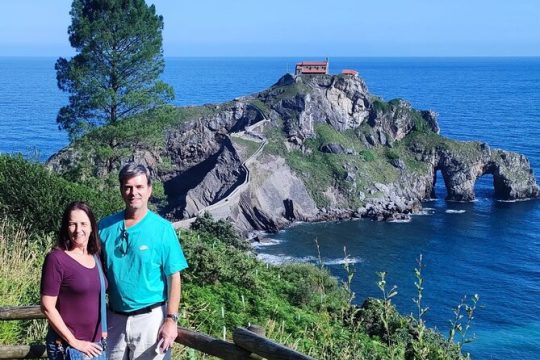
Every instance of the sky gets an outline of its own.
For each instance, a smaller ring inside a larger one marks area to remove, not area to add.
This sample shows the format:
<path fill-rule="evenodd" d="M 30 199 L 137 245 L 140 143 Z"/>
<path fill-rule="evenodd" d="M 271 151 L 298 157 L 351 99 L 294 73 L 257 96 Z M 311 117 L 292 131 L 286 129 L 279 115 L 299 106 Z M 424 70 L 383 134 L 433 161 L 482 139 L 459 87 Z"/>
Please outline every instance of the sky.
<path fill-rule="evenodd" d="M 540 56 L 540 0 L 330 0 L 276 0 L 268 1 L 246 0 L 146 0 L 150 4 L 155 4 L 158 13 L 164 17 L 163 43 L 165 56 L 310 56 L 314 57 L 361 56 Z M 0 56 L 69 56 L 74 54 L 68 43 L 67 29 L 71 20 L 69 14 L 71 0 L 0 0 Z"/>

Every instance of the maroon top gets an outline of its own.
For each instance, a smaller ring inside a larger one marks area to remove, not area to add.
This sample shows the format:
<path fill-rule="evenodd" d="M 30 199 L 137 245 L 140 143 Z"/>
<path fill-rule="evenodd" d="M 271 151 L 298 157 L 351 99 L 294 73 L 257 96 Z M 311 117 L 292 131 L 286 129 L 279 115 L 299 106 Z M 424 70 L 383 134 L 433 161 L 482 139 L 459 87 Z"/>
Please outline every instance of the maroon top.
<path fill-rule="evenodd" d="M 88 341 L 99 341 L 101 337 L 100 312 L 100 286 L 99 271 L 96 265 L 90 269 L 85 267 L 72 258 L 62 250 L 56 248 L 46 256 L 42 271 L 41 286 L 41 295 L 57 296 L 56 307 L 65 323 L 77 339 Z"/>

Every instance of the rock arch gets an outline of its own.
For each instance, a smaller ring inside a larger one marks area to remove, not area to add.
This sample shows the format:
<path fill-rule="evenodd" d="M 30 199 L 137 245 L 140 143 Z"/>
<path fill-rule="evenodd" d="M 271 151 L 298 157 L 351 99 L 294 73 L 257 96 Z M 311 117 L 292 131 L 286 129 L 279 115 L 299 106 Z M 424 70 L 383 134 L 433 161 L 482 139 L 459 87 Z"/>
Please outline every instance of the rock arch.
<path fill-rule="evenodd" d="M 479 144 L 474 148 L 470 147 L 466 152 L 461 148 L 453 151 L 447 148 L 438 151 L 435 157 L 433 166 L 434 182 L 437 171 L 440 170 L 447 190 L 447 200 L 460 201 L 471 201 L 475 199 L 474 186 L 479 177 L 488 174 L 493 176 L 494 195 L 496 199 L 507 200 L 514 200 L 534 198 L 540 196 L 540 190 L 535 180 L 529 161 L 522 155 L 501 150 L 492 150 L 485 144 Z"/>

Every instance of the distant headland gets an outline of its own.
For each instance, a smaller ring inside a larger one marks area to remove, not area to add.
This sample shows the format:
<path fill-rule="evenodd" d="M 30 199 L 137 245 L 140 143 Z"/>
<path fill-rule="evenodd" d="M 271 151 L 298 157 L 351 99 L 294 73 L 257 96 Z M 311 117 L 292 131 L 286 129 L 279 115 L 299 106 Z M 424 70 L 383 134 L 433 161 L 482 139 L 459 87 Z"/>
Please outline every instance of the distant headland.
<path fill-rule="evenodd" d="M 400 99 L 386 101 L 369 93 L 366 85 L 356 71 L 348 70 L 338 75 L 302 73 L 297 64 L 296 75 L 286 74 L 267 90 L 217 105 L 171 108 L 140 115 L 119 124 L 97 129 L 51 157 L 46 164 L 56 172 L 71 180 L 99 182 L 103 188 L 110 185 L 121 165 L 129 161 L 141 162 L 148 166 L 157 180 L 154 203 L 159 212 L 175 222 L 187 223 L 201 213 L 208 212 L 218 219 L 230 219 L 245 235 L 254 230 L 275 231 L 297 221 L 316 221 L 365 217 L 378 220 L 404 220 L 422 208 L 421 202 L 433 197 L 438 174 L 442 175 L 447 191 L 447 200 L 471 201 L 475 198 L 474 183 L 483 174 L 493 174 L 494 197 L 503 200 L 521 200 L 539 197 L 540 192 L 528 160 L 521 154 L 491 148 L 485 143 L 456 141 L 440 135 L 436 115 L 433 111 L 413 109 L 407 101 Z M 305 63 L 300 66 L 323 66 Z"/>

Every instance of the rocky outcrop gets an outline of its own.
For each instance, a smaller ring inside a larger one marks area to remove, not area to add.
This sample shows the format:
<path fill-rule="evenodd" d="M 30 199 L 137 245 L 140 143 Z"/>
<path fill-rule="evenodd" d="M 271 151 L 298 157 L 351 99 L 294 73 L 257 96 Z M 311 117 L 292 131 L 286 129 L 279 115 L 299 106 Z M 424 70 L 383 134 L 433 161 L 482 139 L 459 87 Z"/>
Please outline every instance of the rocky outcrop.
<path fill-rule="evenodd" d="M 331 143 L 330 143 L 322 145 L 319 149 L 320 151 L 325 153 L 340 154 L 354 154 L 354 150 L 351 148 L 345 148 L 343 145 L 339 144 Z"/>
<path fill-rule="evenodd" d="M 369 133 L 363 134 L 366 142 L 371 146 L 384 145 L 400 140 L 406 135 L 420 126 L 425 127 L 434 132 L 439 134 L 439 129 L 434 111 L 415 111 L 408 102 L 400 99 L 386 103 L 381 100 L 370 95 L 365 84 L 361 79 L 342 76 L 302 76 L 294 77 L 287 74 L 273 87 L 257 96 L 261 100 L 271 106 L 277 117 L 283 119 L 285 124 L 283 129 L 291 141 L 301 143 L 306 139 L 314 136 L 314 131 L 316 123 L 326 123 L 339 131 L 358 128 L 364 123 L 369 123 L 370 127 Z M 294 89 L 294 96 L 283 96 L 283 86 Z"/>
<path fill-rule="evenodd" d="M 436 114 L 431 111 L 417 111 L 413 109 L 409 103 L 401 99 L 396 99 L 382 106 L 378 100 L 372 103 L 374 111 L 370 113 L 369 123 L 374 130 L 379 133 L 377 140 L 370 141 L 373 145 L 377 144 L 386 145 L 387 141 L 398 141 L 402 139 L 413 130 L 419 130 L 419 127 L 426 126 L 435 133 L 439 133 L 439 128 L 436 119 Z"/>
<path fill-rule="evenodd" d="M 222 105 L 209 105 L 192 117 L 163 129 L 163 145 L 156 146 L 114 138 L 103 141 L 108 151 L 99 151 L 85 143 L 76 143 L 52 157 L 47 164 L 56 172 L 89 177 L 108 177 L 129 160 L 145 164 L 163 185 L 166 201 L 160 211 L 173 220 L 189 218 L 209 209 L 216 218 L 227 218 L 245 233 L 254 230 L 275 231 L 295 221 L 314 221 L 360 217 L 367 217 L 379 220 L 400 220 L 421 209 L 421 201 L 431 197 L 439 172 L 446 186 L 448 200 L 469 201 L 474 200 L 474 185 L 479 176 L 489 174 L 493 176 L 495 197 L 506 200 L 526 199 L 540 197 L 540 192 L 527 159 L 523 155 L 490 148 L 485 144 L 453 141 L 440 136 L 435 112 L 414 110 L 406 101 L 399 99 L 386 102 L 369 94 L 366 85 L 361 79 L 339 75 L 296 76 L 286 75 L 269 89 Z M 300 166 L 295 171 L 283 151 L 295 151 L 296 156 L 307 156 L 317 151 L 330 158 L 333 184 L 307 184 L 315 173 L 303 173 Z M 322 124 L 338 132 L 346 132 L 351 140 L 340 144 L 339 136 L 312 146 Z M 279 141 L 285 150 L 268 150 L 245 162 L 255 146 L 264 146 L 272 133 L 280 133 L 269 146 L 280 148 Z M 234 140 L 231 134 L 241 134 L 242 140 Z M 85 160 L 90 170 L 80 171 Z"/>
<path fill-rule="evenodd" d="M 441 171 L 448 193 L 446 199 L 457 201 L 471 201 L 475 199 L 474 186 L 477 179 L 481 176 L 488 174 L 493 176 L 494 193 L 496 198 L 503 200 L 518 200 L 536 198 L 540 193 L 528 161 L 523 155 L 501 150 L 492 150 L 485 144 L 480 144 L 474 156 L 465 156 L 458 151 L 442 151 L 436 155 L 434 168 Z"/>
<path fill-rule="evenodd" d="M 196 215 L 206 207 L 225 197 L 244 181 L 247 175 L 240 160 L 229 141 L 223 145 L 222 151 L 219 151 L 214 163 L 209 166 L 209 171 L 201 171 L 202 179 L 196 184 L 194 188 L 188 190 L 185 196 L 185 205 L 183 211 L 182 218 L 188 218 Z M 185 176 L 190 176 L 191 172 L 189 170 L 180 175 L 178 180 L 174 178 L 170 181 L 164 184 L 168 187 L 175 188 L 173 181 L 182 181 Z"/>

